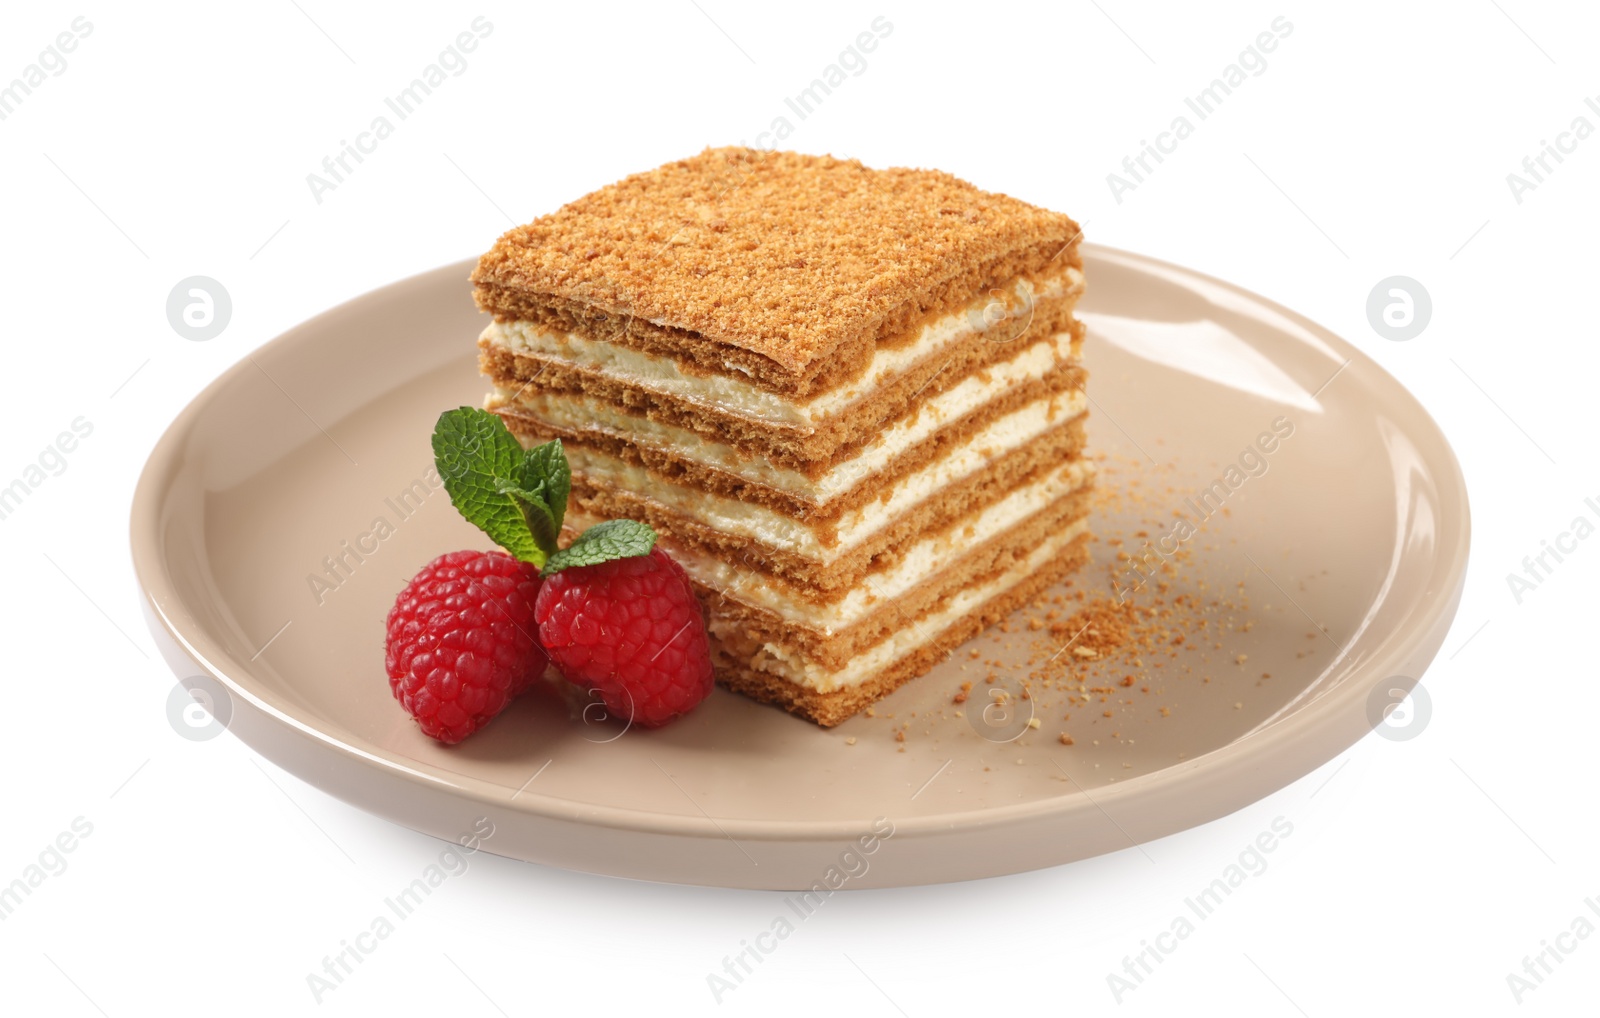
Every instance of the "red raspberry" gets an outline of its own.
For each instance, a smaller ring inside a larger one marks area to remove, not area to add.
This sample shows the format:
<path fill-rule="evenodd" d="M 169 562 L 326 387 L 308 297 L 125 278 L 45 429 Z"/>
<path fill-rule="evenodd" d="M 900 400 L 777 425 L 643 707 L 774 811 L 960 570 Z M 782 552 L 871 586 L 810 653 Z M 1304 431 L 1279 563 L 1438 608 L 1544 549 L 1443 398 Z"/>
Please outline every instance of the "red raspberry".
<path fill-rule="evenodd" d="M 541 641 L 566 680 L 596 691 L 613 715 L 650 727 L 660 726 L 692 709 L 712 691 L 713 675 L 702 610 L 684 570 L 657 546 L 647 555 L 615 559 L 594 565 L 570 567 L 545 579 L 534 606 Z"/>
<path fill-rule="evenodd" d="M 438 557 L 421 570 L 401 593 L 387 619 L 386 666 L 392 692 L 428 736 L 448 744 L 458 743 L 490 721 L 543 674 L 549 659 L 537 640 L 532 608 L 540 585 L 538 568 L 499 551 L 458 551 Z"/>

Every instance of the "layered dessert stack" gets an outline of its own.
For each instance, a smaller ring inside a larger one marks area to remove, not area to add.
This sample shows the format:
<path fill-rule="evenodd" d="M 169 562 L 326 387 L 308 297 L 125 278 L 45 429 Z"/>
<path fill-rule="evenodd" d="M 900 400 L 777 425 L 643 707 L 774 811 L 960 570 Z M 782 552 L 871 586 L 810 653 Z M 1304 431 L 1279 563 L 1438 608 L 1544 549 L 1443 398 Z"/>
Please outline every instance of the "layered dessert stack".
<path fill-rule="evenodd" d="M 649 522 L 703 596 L 719 683 L 832 726 L 927 670 L 959 645 L 1083 563 L 1091 464 L 1082 457 L 1085 375 L 1078 358 L 1083 329 L 1072 313 L 1084 285 L 1074 221 L 931 170 L 870 170 L 854 160 L 720 148 L 612 184 L 500 238 L 473 273 L 477 303 L 495 318 L 479 339 L 482 367 L 496 387 L 488 403 L 526 445 L 561 438 L 573 470 L 568 529 L 622 516 Z"/>

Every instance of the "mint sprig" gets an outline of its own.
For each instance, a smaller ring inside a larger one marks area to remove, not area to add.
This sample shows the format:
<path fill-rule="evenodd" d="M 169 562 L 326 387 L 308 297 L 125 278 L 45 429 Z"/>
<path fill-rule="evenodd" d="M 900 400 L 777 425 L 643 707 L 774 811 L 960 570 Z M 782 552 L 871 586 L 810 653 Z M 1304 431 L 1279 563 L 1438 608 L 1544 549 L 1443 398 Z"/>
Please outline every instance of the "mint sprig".
<path fill-rule="evenodd" d="M 465 407 L 440 415 L 432 439 L 436 466 L 454 505 L 461 514 L 517 559 L 543 565 L 550 549 L 541 547 L 525 518 L 521 504 L 504 487 L 525 490 L 526 452 L 500 419 L 489 412 Z"/>
<path fill-rule="evenodd" d="M 658 536 L 648 524 L 633 520 L 619 519 L 601 522 L 583 532 L 567 547 L 552 554 L 543 569 L 543 574 L 547 575 L 569 567 L 593 565 L 613 559 L 649 554 Z"/>
<path fill-rule="evenodd" d="M 509 496 L 521 512 L 524 522 L 536 545 L 544 557 L 552 553 L 550 549 L 557 547 L 560 533 L 560 524 L 556 521 L 553 508 L 546 501 L 545 486 L 541 485 L 539 491 L 529 491 L 510 481 L 497 481 L 497 488 L 503 494 Z M 543 564 L 542 558 L 534 564 Z"/>
<path fill-rule="evenodd" d="M 541 574 L 547 576 L 564 569 L 650 553 L 658 536 L 648 524 L 630 520 L 607 520 L 583 532 L 564 550 L 558 543 L 571 488 L 571 471 L 559 439 L 526 451 L 497 415 L 481 409 L 462 407 L 441 414 L 431 439 L 437 468 L 454 507 L 469 521 L 516 558 L 542 567 Z"/>

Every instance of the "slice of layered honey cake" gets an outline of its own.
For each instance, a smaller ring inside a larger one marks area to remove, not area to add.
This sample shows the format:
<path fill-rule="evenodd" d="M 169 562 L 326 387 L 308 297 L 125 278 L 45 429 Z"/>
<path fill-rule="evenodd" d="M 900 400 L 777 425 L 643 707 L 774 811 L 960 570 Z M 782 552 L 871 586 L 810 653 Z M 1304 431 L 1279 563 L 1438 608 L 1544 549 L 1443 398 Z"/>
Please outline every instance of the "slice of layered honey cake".
<path fill-rule="evenodd" d="M 1084 287 L 1078 227 L 1071 219 L 927 170 L 872 170 L 852 160 L 719 148 L 612 184 L 500 238 L 472 275 L 478 304 L 495 318 L 479 339 L 483 369 L 497 387 L 489 402 L 526 445 L 561 438 L 572 467 L 571 530 L 608 517 L 644 520 L 687 571 L 706 605 L 718 682 L 826 725 L 837 724 L 911 679 L 1085 561 L 1090 464 L 1083 456 L 1086 378 L 1078 356 L 1084 329 L 1072 314 Z"/>

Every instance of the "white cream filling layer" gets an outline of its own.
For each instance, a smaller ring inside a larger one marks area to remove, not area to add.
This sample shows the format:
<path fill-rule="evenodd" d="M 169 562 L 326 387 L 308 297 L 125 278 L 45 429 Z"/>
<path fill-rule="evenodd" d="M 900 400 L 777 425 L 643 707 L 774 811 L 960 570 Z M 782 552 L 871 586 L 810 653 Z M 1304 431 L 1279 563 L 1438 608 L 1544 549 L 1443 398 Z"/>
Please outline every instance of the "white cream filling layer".
<path fill-rule="evenodd" d="M 861 684 L 933 639 L 961 618 L 978 609 L 986 602 L 1005 593 L 1034 573 L 1053 557 L 1063 553 L 1067 546 L 1087 529 L 1087 521 L 1081 520 L 1041 543 L 1023 562 L 985 584 L 964 589 L 949 600 L 943 608 L 898 631 L 854 658 L 841 669 L 831 670 L 814 662 L 807 661 L 774 644 L 766 643 L 748 664 L 756 670 L 776 675 L 796 684 L 824 693 Z M 737 628 L 737 624 L 712 618 L 709 629 L 718 636 Z"/>
<path fill-rule="evenodd" d="M 789 622 L 830 635 L 857 623 L 883 603 L 898 598 L 960 557 L 965 551 L 997 535 L 1084 486 L 1093 475 L 1092 461 L 1075 460 L 996 501 L 965 523 L 942 534 L 928 536 L 907 547 L 894 567 L 868 576 L 865 582 L 832 604 L 820 605 L 801 599 L 776 586 L 762 573 L 691 548 L 674 548 L 674 557 L 694 580 L 744 602 L 769 611 Z M 586 527 L 596 521 L 570 511 L 567 518 L 574 528 Z"/>
<path fill-rule="evenodd" d="M 925 324 L 909 343 L 877 349 L 865 373 L 853 382 L 826 392 L 807 402 L 798 403 L 737 378 L 721 375 L 698 376 L 681 371 L 675 361 L 617 344 L 588 340 L 575 334 L 550 332 L 524 321 L 494 322 L 481 335 L 486 342 L 520 355 L 551 358 L 601 374 L 609 379 L 716 410 L 772 423 L 811 429 L 844 411 L 889 378 L 975 332 L 1017 328 L 1019 319 L 1030 315 L 1034 302 L 1068 293 L 1082 286 L 1082 273 L 1071 268 L 1036 285 L 1021 277 L 1006 290 L 991 292 L 991 298 Z"/>
<path fill-rule="evenodd" d="M 816 480 L 724 442 L 714 441 L 687 429 L 625 414 L 606 402 L 582 395 L 533 391 L 520 393 L 500 387 L 490 405 L 520 406 L 536 419 L 576 432 L 596 432 L 644 447 L 673 453 L 821 505 L 850 491 L 858 484 L 876 475 L 898 454 L 926 438 L 948 422 L 959 419 L 1017 385 L 1039 377 L 1072 356 L 1072 334 L 1062 333 L 1039 340 L 1010 360 L 974 374 L 949 389 L 928 399 L 916 414 L 891 425 L 852 458 L 835 465 Z M 1080 414 L 1087 400 L 1076 392 L 1060 412 Z M 988 442 L 992 447 L 1009 439 L 1000 433 Z M 1017 444 L 1039 432 L 1035 431 L 1014 436 Z"/>
<path fill-rule="evenodd" d="M 576 446 L 566 448 L 573 470 L 604 487 L 642 494 L 665 507 L 717 531 L 754 540 L 769 547 L 822 562 L 849 552 L 925 499 L 981 469 L 1002 456 L 1082 413 L 1087 403 L 1082 391 L 1057 393 L 1025 405 L 993 421 L 952 452 L 901 479 L 889 490 L 887 498 L 877 499 L 840 515 L 835 530 L 837 546 L 825 546 L 806 523 L 761 505 L 653 478 L 646 469 L 604 453 Z"/>

